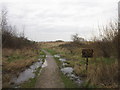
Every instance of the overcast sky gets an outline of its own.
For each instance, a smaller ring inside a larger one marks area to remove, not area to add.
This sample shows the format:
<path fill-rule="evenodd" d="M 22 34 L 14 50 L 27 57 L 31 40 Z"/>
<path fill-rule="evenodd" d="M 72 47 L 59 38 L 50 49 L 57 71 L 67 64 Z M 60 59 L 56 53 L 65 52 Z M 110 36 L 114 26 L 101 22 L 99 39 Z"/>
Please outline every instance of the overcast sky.
<path fill-rule="evenodd" d="M 62 40 L 71 40 L 71 35 L 77 33 L 82 37 L 86 38 L 87 39 L 92 39 L 90 38 L 94 36 L 92 35 L 98 35 L 98 26 L 106 25 L 108 23 L 112 20 L 118 19 L 117 18 L 117 11 L 118 7 L 117 4 L 119 0 L 0 0 L 0 8 L 5 7 L 7 8 L 8 12 L 9 23 L 13 24 L 11 25 L 16 25 L 19 31 L 22 31 L 23 26 L 25 26 L 25 32 L 24 30 L 26 37 L 27 37 L 32 40 L 39 41 L 48 41 L 61 39 Z"/>

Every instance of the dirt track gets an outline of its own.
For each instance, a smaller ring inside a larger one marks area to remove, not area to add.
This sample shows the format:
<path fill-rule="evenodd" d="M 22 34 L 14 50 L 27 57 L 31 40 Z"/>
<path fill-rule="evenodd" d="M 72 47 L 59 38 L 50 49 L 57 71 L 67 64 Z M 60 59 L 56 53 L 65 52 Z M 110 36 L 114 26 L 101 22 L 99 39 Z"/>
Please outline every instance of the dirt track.
<path fill-rule="evenodd" d="M 47 66 L 43 68 L 39 77 L 35 86 L 35 88 L 64 88 L 64 85 L 60 77 L 59 73 L 59 69 L 54 59 L 48 52 L 44 51 L 46 53 L 47 57 L 46 58 Z"/>

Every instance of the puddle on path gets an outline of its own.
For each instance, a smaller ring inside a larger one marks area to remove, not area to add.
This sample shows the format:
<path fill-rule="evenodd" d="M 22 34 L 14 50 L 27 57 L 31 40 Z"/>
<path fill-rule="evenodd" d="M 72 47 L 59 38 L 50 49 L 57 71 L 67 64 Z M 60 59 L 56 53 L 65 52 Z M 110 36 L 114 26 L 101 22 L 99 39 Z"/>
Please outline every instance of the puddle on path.
<path fill-rule="evenodd" d="M 38 57 L 42 58 L 40 57 L 45 57 L 45 55 L 41 55 Z"/>
<path fill-rule="evenodd" d="M 63 62 L 62 65 L 64 67 L 68 65 L 67 63 Z"/>
<path fill-rule="evenodd" d="M 14 78 L 12 82 L 18 85 L 19 84 L 23 83 L 25 81 L 29 80 L 30 78 L 34 78 L 35 77 L 35 73 L 34 73 L 38 67 L 39 68 L 41 65 L 42 67 L 42 60 L 41 62 L 37 62 L 30 66 L 30 68 L 26 69 L 26 70 L 20 73 L 18 77 Z"/>
<path fill-rule="evenodd" d="M 66 61 L 66 59 L 60 58 L 59 61 L 63 61 L 62 62 Z"/>
<path fill-rule="evenodd" d="M 36 62 L 28 68 L 22 72 L 20 73 L 18 77 L 14 77 L 11 81 L 14 85 L 15 86 L 20 84 L 24 82 L 29 80 L 30 78 L 34 78 L 35 77 L 35 73 L 37 69 L 37 68 L 41 67 L 43 63 L 43 59 L 39 58 L 38 61 L 39 62 Z"/>
<path fill-rule="evenodd" d="M 58 60 L 63 62 L 67 60 L 63 58 L 60 58 L 60 55 L 57 54 L 53 56 L 56 58 L 58 58 L 60 59 Z"/>
<path fill-rule="evenodd" d="M 65 68 L 61 68 L 61 71 L 65 74 L 72 74 L 73 70 L 73 68 L 71 67 L 63 67 Z"/>
<path fill-rule="evenodd" d="M 74 70 L 72 67 L 66 67 L 68 64 L 64 61 L 68 61 L 66 59 L 58 57 L 60 58 L 58 60 L 62 62 L 61 70 L 63 74 L 65 74 L 67 76 L 77 84 L 78 84 L 79 87 L 83 81 L 81 80 L 79 76 L 75 75 Z M 59 55 L 54 55 L 54 57 L 57 57 L 61 55 Z"/>
<path fill-rule="evenodd" d="M 46 59 L 42 66 L 42 68 L 46 67 L 47 66 L 47 62 Z"/>
<path fill-rule="evenodd" d="M 78 76 L 74 74 L 73 69 L 72 67 L 63 67 L 65 68 L 61 68 L 61 70 L 63 73 L 63 74 L 67 75 L 70 79 L 75 81 L 75 83 L 77 83 L 80 87 L 81 82 L 82 84 L 82 79 L 81 81 L 79 76 L 78 78 Z"/>
<path fill-rule="evenodd" d="M 54 56 L 48 55 L 45 56 L 48 57 L 52 57 Z"/>
<path fill-rule="evenodd" d="M 53 57 L 60 58 L 60 55 L 53 55 L 55 56 Z"/>

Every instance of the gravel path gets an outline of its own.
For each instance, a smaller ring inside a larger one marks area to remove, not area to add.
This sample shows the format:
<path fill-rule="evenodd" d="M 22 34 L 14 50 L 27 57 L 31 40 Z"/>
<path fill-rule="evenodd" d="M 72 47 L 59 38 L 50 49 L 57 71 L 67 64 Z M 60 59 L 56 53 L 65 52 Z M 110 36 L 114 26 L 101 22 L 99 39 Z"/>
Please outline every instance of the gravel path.
<path fill-rule="evenodd" d="M 45 68 L 44 66 L 39 77 L 36 83 L 35 88 L 64 88 L 64 85 L 60 77 L 59 73 L 59 69 L 53 57 L 52 58 L 52 54 L 51 56 L 48 52 L 44 51 L 46 54 L 47 55 L 46 59 Z"/>

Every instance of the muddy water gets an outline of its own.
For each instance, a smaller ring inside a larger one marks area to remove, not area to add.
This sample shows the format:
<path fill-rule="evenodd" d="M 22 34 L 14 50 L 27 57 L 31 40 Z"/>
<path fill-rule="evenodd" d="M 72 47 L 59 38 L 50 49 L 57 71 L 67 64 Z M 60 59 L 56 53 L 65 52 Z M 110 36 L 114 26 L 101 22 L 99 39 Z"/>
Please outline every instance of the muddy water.
<path fill-rule="evenodd" d="M 44 60 L 40 58 L 39 57 L 38 62 L 36 62 L 28 68 L 22 72 L 20 73 L 18 77 L 14 77 L 11 81 L 11 83 L 15 84 L 12 86 L 14 87 L 24 82 L 29 80 L 30 78 L 34 78 L 35 77 L 35 73 L 38 68 L 41 67 L 42 67 L 43 61 Z M 42 57 L 44 56 L 39 56 Z"/>
<path fill-rule="evenodd" d="M 42 66 L 42 68 L 46 67 L 48 65 L 46 59 L 45 60 L 45 61 Z"/>
<path fill-rule="evenodd" d="M 75 75 L 73 71 L 74 71 L 72 67 L 63 67 L 65 68 L 61 68 L 61 71 L 66 75 L 72 80 L 74 80 L 79 86 L 82 82 L 82 80 L 80 80 L 80 77 L 76 75 Z"/>
<path fill-rule="evenodd" d="M 60 58 L 59 61 L 63 61 L 62 62 L 66 61 L 66 59 Z"/>
<path fill-rule="evenodd" d="M 60 55 L 53 55 L 55 56 L 53 57 L 60 58 Z"/>
<path fill-rule="evenodd" d="M 37 62 L 35 63 L 31 66 L 29 66 L 31 67 L 27 69 L 21 73 L 20 74 L 18 77 L 14 78 L 13 82 L 18 85 L 19 84 L 23 83 L 25 81 L 29 80 L 30 78 L 34 78 L 35 77 L 35 73 L 34 73 L 38 67 L 40 67 L 42 64 L 42 62 Z"/>
<path fill-rule="evenodd" d="M 68 61 L 66 59 L 62 58 L 61 59 L 59 55 L 54 55 L 55 58 L 56 56 L 59 57 L 59 61 L 63 62 L 62 63 L 61 69 L 62 73 L 66 75 L 67 76 L 77 84 L 80 86 L 82 82 L 82 81 L 79 76 L 75 75 L 74 70 L 72 67 L 66 67 L 67 65 L 68 64 L 64 61 Z"/>
<path fill-rule="evenodd" d="M 65 74 L 72 74 L 73 70 L 73 68 L 71 67 L 63 67 L 65 68 L 61 68 L 61 71 Z"/>

